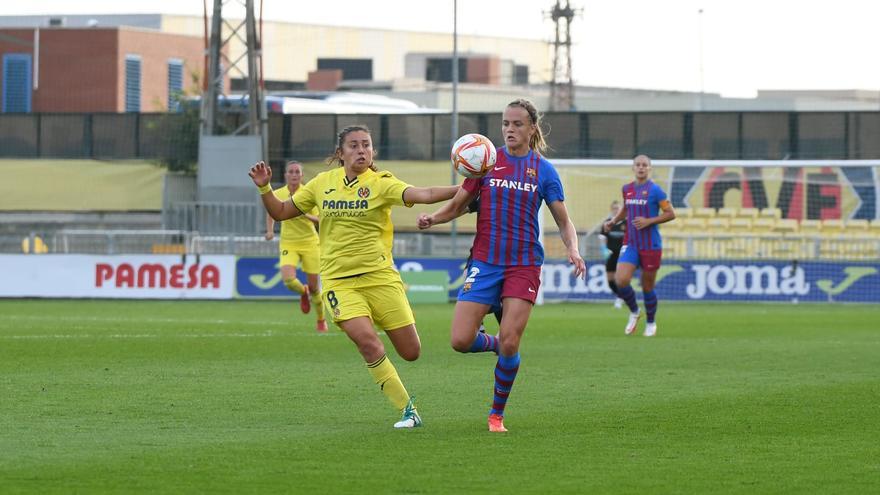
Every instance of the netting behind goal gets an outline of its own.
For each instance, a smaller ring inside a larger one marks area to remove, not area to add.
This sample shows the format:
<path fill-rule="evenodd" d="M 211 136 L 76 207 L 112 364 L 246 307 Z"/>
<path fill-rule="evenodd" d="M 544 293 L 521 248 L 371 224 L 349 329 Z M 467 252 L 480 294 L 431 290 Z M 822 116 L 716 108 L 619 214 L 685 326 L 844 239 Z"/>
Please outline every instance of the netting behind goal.
<path fill-rule="evenodd" d="M 674 207 L 678 218 L 660 227 L 663 243 L 663 264 L 657 278 L 659 296 L 666 300 L 857 301 L 880 301 L 880 206 L 878 202 L 880 161 L 868 160 L 730 161 L 654 160 L 652 179 L 665 190 Z M 545 212 L 545 246 L 550 263 L 545 267 L 544 291 L 548 300 L 613 298 L 605 281 L 605 267 L 599 234 L 612 201 L 621 199 L 621 186 L 633 180 L 630 160 L 553 160 L 565 187 L 567 207 L 580 234 L 581 250 L 590 265 L 587 281 L 576 281 L 567 276 L 570 266 L 565 263 L 565 251 L 552 218 Z"/>

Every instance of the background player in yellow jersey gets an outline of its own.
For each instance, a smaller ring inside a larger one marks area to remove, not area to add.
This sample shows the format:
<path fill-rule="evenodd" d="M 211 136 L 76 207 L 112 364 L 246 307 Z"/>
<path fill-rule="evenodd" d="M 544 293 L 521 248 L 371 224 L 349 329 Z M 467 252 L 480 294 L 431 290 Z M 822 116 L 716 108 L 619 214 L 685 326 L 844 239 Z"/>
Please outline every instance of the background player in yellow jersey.
<path fill-rule="evenodd" d="M 412 312 L 399 274 L 393 266 L 391 251 L 393 228 L 390 209 L 396 205 L 429 204 L 451 199 L 459 186 L 415 187 L 401 181 L 386 171 L 379 171 L 374 164 L 375 153 L 369 129 L 364 126 L 349 126 L 338 134 L 337 149 L 327 162 L 338 167 L 320 174 L 299 189 L 289 201 L 279 201 L 268 186 L 271 176 L 271 169 L 261 161 L 251 168 L 249 174 L 259 189 L 266 211 L 276 220 L 287 220 L 318 207 L 321 256 L 322 296 L 334 321 L 356 345 L 375 381 L 394 406 L 402 412 L 402 419 L 393 425 L 397 428 L 421 427 L 421 419 L 374 329 L 374 323 L 384 330 L 398 354 L 407 361 L 414 361 L 420 356 L 420 342 Z"/>
<path fill-rule="evenodd" d="M 319 239 L 314 226 L 318 223 L 317 210 L 314 209 L 307 214 L 281 222 L 280 240 L 279 244 L 280 258 L 279 264 L 283 282 L 292 292 L 300 295 L 300 307 L 303 313 L 308 313 L 311 307 L 310 296 L 317 296 L 314 301 L 317 319 L 316 330 L 320 332 L 327 332 L 327 326 L 320 291 L 319 273 L 320 265 Z M 302 184 L 303 172 L 301 162 L 291 161 L 286 164 L 284 177 L 285 185 L 273 191 L 275 197 L 282 201 L 289 200 Z M 274 239 L 274 219 L 267 214 L 265 239 L 270 240 Z M 296 277 L 296 269 L 301 260 L 302 269 L 307 275 L 307 285 L 303 285 Z"/>

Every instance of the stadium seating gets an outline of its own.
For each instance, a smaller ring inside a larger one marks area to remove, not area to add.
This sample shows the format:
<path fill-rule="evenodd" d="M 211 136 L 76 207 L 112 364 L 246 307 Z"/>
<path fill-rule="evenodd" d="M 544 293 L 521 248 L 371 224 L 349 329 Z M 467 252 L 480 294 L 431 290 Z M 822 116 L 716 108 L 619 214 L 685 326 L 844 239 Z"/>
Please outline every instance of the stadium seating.
<path fill-rule="evenodd" d="M 730 220 L 728 218 L 718 217 L 715 217 L 707 219 L 706 224 L 707 230 L 714 233 L 718 233 L 722 234 L 727 232 L 729 228 L 730 224 Z"/>
<path fill-rule="evenodd" d="M 752 219 L 748 218 L 738 217 L 733 217 L 729 221 L 728 231 L 733 234 L 743 234 L 752 232 Z"/>
<path fill-rule="evenodd" d="M 786 234 L 792 234 L 798 232 L 799 226 L 797 220 L 793 219 L 778 219 L 773 227 L 774 231 L 779 233 Z"/>
<path fill-rule="evenodd" d="M 705 233 L 706 229 L 706 219 L 699 217 L 690 217 L 682 219 L 682 231 L 685 232 L 701 233 Z"/>
<path fill-rule="evenodd" d="M 716 216 L 716 210 L 713 208 L 709 208 L 701 207 L 693 209 L 693 216 L 699 218 L 703 218 L 707 219 Z"/>
<path fill-rule="evenodd" d="M 772 233 L 776 224 L 776 220 L 774 218 L 766 217 L 760 216 L 762 217 L 755 218 L 752 222 L 752 229 L 755 234 L 767 234 Z"/>
<path fill-rule="evenodd" d="M 729 218 L 734 218 L 739 216 L 739 209 L 726 207 L 724 208 L 717 209 L 716 216 L 731 219 Z"/>
<path fill-rule="evenodd" d="M 692 217 L 693 215 L 693 210 L 690 208 L 675 208 L 676 219 L 677 218 L 685 218 Z"/>
<path fill-rule="evenodd" d="M 755 208 L 740 208 L 737 212 L 737 216 L 743 218 L 748 218 L 753 219 L 759 217 L 759 209 Z"/>
<path fill-rule="evenodd" d="M 810 236 L 817 237 L 822 234 L 822 226 L 819 220 L 808 219 L 800 221 L 799 229 L 801 236 Z"/>
<path fill-rule="evenodd" d="M 763 218 L 780 219 L 782 216 L 780 208 L 765 208 L 760 210 L 759 217 Z"/>

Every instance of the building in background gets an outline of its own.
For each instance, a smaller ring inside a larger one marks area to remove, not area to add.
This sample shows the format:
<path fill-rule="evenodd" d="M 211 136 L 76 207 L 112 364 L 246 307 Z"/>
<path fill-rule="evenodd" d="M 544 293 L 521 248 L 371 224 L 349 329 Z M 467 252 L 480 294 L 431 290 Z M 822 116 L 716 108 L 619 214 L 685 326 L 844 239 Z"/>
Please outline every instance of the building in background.
<path fill-rule="evenodd" d="M 204 62 L 203 38 L 132 27 L 98 27 L 83 28 L 50 27 L 46 28 L 0 28 L 0 58 L 2 62 L 2 103 L 2 113 L 33 112 L 151 112 L 164 111 L 174 106 L 177 96 L 193 85 L 193 77 L 200 80 Z"/>
<path fill-rule="evenodd" d="M 205 25 L 203 17 L 159 14 L 122 14 L 110 15 L 0 16 L 0 54 L 4 55 L 2 84 L 11 103 L 2 111 L 129 111 L 153 112 L 165 110 L 177 79 L 170 59 L 183 61 L 184 86 L 190 74 L 202 74 Z M 452 110 L 452 36 L 448 34 L 263 21 L 263 71 L 267 92 L 314 91 L 345 91 L 405 99 L 423 108 Z M 550 108 L 550 76 L 553 52 L 545 40 L 460 35 L 458 107 L 461 112 L 497 112 L 513 99 L 527 95 L 542 109 Z M 812 111 L 874 111 L 880 108 L 880 96 L 875 92 L 852 90 L 830 91 L 759 91 L 756 98 L 727 98 L 715 93 L 575 86 L 574 109 L 584 112 Z M 50 98 L 42 92 L 50 79 L 46 72 L 65 81 Z M 240 38 L 232 37 L 228 57 L 234 61 L 245 52 Z M 223 85 L 233 93 L 244 89 L 240 74 L 235 73 Z M 51 40 L 66 38 L 51 64 L 46 64 Z M 36 31 L 40 33 L 43 62 L 34 70 L 34 59 L 39 56 L 32 45 Z M 20 89 L 39 77 L 38 88 L 29 96 Z M 131 96 L 138 88 L 134 78 L 126 78 L 127 74 L 140 74 L 140 99 Z"/>

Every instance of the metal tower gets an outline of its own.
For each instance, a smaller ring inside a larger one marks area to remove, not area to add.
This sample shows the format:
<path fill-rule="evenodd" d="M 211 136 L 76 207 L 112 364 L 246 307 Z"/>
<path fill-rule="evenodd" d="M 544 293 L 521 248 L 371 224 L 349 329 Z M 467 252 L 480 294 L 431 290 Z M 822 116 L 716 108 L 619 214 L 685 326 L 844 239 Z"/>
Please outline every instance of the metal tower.
<path fill-rule="evenodd" d="M 558 111 L 569 111 L 574 109 L 574 89 L 572 77 L 571 45 L 570 26 L 575 15 L 580 15 L 583 9 L 573 9 L 568 0 L 557 0 L 555 5 L 550 12 L 544 12 L 555 22 L 555 40 L 551 42 L 554 48 L 554 53 L 551 86 L 551 96 L 550 100 L 551 110 Z"/>
<path fill-rule="evenodd" d="M 256 19 L 254 13 L 254 0 L 214 0 L 206 63 L 208 76 L 204 83 L 201 110 L 201 136 L 212 136 L 223 134 L 235 136 L 245 134 L 261 136 L 263 160 L 267 159 L 267 122 L 262 73 L 262 53 Z M 234 71 L 246 80 L 246 93 L 248 97 L 247 117 L 238 128 L 229 133 L 222 132 L 221 114 L 218 110 L 218 98 L 222 92 L 224 77 Z M 231 3 L 243 7 L 245 11 L 244 19 L 234 24 L 223 18 L 223 7 Z M 244 44 L 245 52 L 233 60 L 229 58 L 232 52 L 230 41 L 237 39 Z M 227 27 L 227 37 L 223 36 L 223 27 Z"/>

